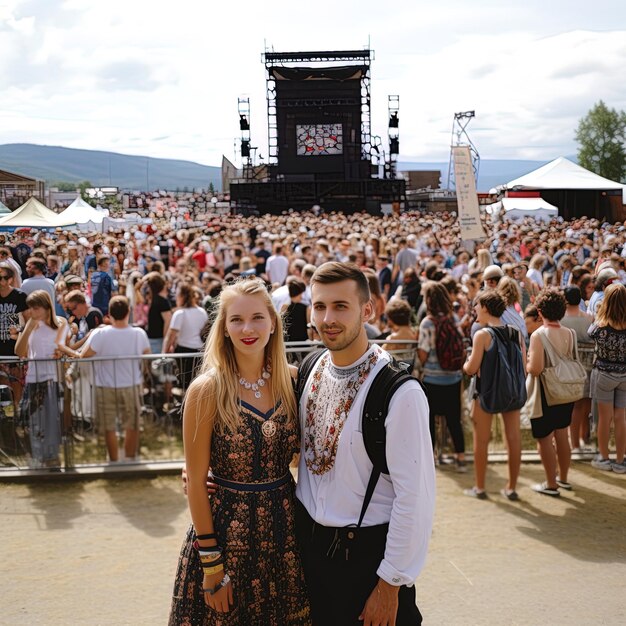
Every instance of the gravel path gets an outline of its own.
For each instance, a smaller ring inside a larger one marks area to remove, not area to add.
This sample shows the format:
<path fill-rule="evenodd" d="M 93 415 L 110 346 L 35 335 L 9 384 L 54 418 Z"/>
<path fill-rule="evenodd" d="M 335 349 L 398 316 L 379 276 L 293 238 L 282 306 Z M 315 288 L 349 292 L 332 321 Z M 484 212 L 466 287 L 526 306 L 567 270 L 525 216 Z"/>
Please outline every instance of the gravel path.
<path fill-rule="evenodd" d="M 436 524 L 427 565 L 417 583 L 418 603 L 428 624 L 465 625 L 626 624 L 626 477 L 592 470 L 588 464 L 577 463 L 570 477 L 576 491 L 555 499 L 533 493 L 528 487 L 543 477 L 540 464 L 523 465 L 519 504 L 508 502 L 499 495 L 506 469 L 503 464 L 491 465 L 488 478 L 489 501 L 476 501 L 461 495 L 461 489 L 472 485 L 471 473 L 462 476 L 447 469 L 439 470 Z M 3 589 L 0 598 L 0 623 L 13 625 L 157 625 L 166 623 L 177 555 L 189 518 L 177 478 L 167 476 L 151 479 L 62 483 L 0 485 L 0 525 L 3 531 L 2 554 Z"/>

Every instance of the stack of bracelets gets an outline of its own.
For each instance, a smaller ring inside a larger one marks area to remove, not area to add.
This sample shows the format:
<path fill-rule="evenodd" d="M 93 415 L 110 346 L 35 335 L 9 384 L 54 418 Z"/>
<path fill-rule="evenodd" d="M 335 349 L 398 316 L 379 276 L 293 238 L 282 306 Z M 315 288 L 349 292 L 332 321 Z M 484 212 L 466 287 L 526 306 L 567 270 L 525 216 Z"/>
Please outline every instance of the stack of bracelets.
<path fill-rule="evenodd" d="M 196 535 L 196 541 L 194 541 L 194 546 L 198 553 L 203 571 L 205 576 L 213 575 L 224 571 L 224 561 L 222 548 L 218 545 L 205 547 L 199 545 L 198 540 L 217 540 L 216 534 L 206 534 L 204 535 Z M 213 595 L 230 582 L 229 574 L 225 574 L 220 582 L 214 588 L 203 588 L 203 592 Z"/>

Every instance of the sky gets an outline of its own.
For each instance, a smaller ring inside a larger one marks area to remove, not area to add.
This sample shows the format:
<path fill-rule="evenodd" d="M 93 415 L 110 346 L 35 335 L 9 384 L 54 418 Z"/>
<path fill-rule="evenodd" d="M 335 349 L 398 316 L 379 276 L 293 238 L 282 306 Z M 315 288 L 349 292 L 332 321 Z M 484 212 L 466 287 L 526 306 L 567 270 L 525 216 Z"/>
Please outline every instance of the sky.
<path fill-rule="evenodd" d="M 0 75 L 3 87 L 0 102 L 0 143 L 35 143 L 195 161 L 219 166 L 222 154 L 234 160 L 234 139 L 239 136 L 237 97 L 250 97 L 252 144 L 262 156 L 267 154 L 265 70 L 260 58 L 265 48 L 277 51 L 359 49 L 369 46 L 376 52 L 372 68 L 372 132 L 387 141 L 387 95 L 400 95 L 400 160 L 444 161 L 448 159 L 454 112 L 476 110 L 467 129 L 482 159 L 546 159 L 576 154 L 575 129 L 580 118 L 601 98 L 610 108 L 626 109 L 626 3 L 621 0 L 453 0 L 426 1 L 318 0 L 314 3 L 289 0 L 221 2 L 142 0 L 0 0 Z"/>

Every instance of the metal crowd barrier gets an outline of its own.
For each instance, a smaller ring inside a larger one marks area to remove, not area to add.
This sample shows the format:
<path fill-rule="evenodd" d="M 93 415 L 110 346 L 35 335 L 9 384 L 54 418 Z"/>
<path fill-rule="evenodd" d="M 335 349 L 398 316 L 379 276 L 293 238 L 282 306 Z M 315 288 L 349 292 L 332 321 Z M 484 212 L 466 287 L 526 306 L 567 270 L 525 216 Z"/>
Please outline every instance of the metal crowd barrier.
<path fill-rule="evenodd" d="M 109 366 L 114 373 L 119 370 L 121 359 L 110 360 L 99 357 L 76 360 L 65 359 L 29 361 L 5 357 L 0 360 L 0 470 L 46 468 L 51 471 L 108 463 L 104 429 L 96 409 L 96 383 L 99 366 Z M 183 459 L 182 432 L 182 404 L 186 390 L 201 361 L 202 354 L 173 353 L 124 358 L 124 362 L 135 361 L 141 372 L 141 384 L 139 390 L 139 445 L 133 458 L 120 458 L 120 462 L 157 461 L 178 461 Z M 398 344 L 399 349 L 391 351 L 397 360 L 404 362 L 418 376 L 420 367 L 417 357 L 417 343 L 403 340 L 394 342 L 384 340 L 373 343 Z M 307 353 L 320 347 L 320 342 L 287 343 L 286 350 L 289 361 L 297 364 Z M 462 407 L 467 449 L 471 450 L 470 398 L 465 383 Z M 503 425 L 496 419 L 494 423 L 490 452 L 504 451 Z M 440 420 L 436 442 L 440 452 L 450 449 L 444 422 Z M 123 451 L 124 411 L 120 407 L 116 430 Z M 523 448 L 535 450 L 535 443 L 529 433 L 523 434 Z M 118 388 L 130 387 L 130 380 L 114 379 Z"/>

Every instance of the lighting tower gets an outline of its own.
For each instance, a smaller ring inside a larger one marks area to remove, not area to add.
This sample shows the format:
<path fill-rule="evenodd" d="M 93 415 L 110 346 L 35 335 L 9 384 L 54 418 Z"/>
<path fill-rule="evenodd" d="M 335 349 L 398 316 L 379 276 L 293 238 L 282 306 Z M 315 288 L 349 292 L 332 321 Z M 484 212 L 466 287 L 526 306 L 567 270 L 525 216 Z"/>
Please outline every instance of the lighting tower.
<path fill-rule="evenodd" d="M 447 189 L 451 190 L 455 189 L 453 154 L 452 147 L 465 145 L 469 146 L 476 183 L 478 186 L 478 178 L 480 162 L 480 156 L 476 147 L 470 138 L 467 132 L 467 128 L 470 122 L 475 116 L 475 111 L 470 111 L 455 113 L 452 128 L 452 132 L 448 172 L 447 183 Z"/>

